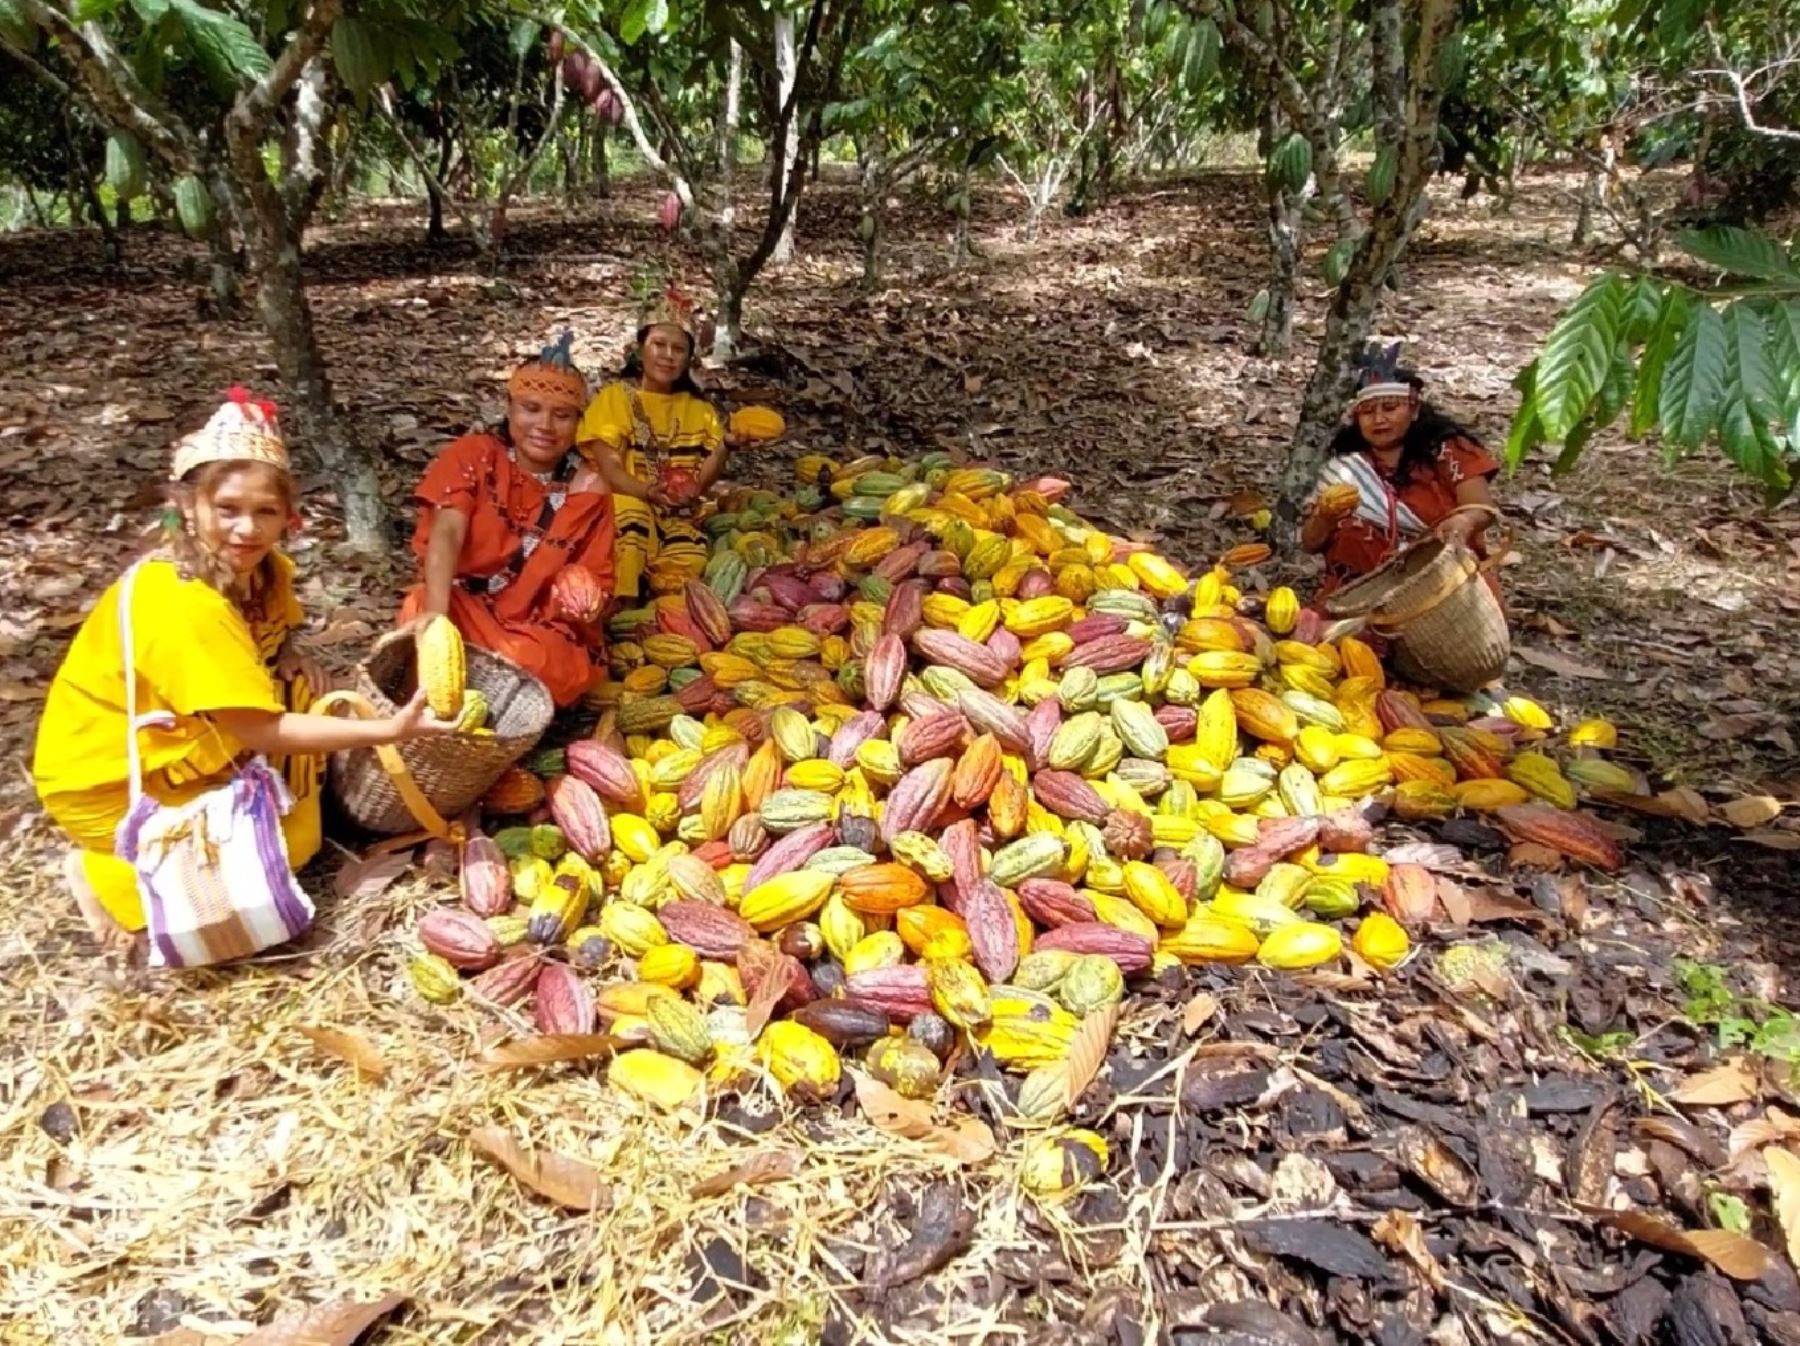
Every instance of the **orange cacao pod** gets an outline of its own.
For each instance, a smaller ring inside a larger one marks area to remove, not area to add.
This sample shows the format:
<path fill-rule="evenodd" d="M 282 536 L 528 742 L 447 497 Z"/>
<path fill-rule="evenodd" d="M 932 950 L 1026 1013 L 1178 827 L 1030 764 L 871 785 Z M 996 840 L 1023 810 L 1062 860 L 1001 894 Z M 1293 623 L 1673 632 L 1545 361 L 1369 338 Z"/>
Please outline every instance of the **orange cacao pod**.
<path fill-rule="evenodd" d="M 1265 543 L 1247 543 L 1232 547 L 1223 554 L 1220 559 L 1222 564 L 1231 568 L 1242 568 L 1255 566 L 1267 562 L 1272 556 L 1272 549 Z"/>
<path fill-rule="evenodd" d="M 543 801 L 544 793 L 541 780 L 521 767 L 509 766 L 482 797 L 481 806 L 486 813 L 507 816 L 529 813 Z"/>
<path fill-rule="evenodd" d="M 887 862 L 861 866 L 839 876 L 837 890 L 844 903 L 854 911 L 865 914 L 889 914 L 925 900 L 927 885 L 923 878 L 902 864 Z"/>
<path fill-rule="evenodd" d="M 582 623 L 594 621 L 610 596 L 595 574 L 585 566 L 570 564 L 558 571 L 552 581 L 551 594 L 557 613 L 567 620 Z"/>
<path fill-rule="evenodd" d="M 988 802 L 1003 771 L 1000 745 L 993 735 L 985 733 L 976 736 L 959 759 L 952 776 L 951 797 L 958 807 L 972 809 Z"/>
<path fill-rule="evenodd" d="M 1502 828 L 1514 839 L 1546 846 L 1570 858 L 1603 870 L 1617 870 L 1623 863 L 1623 853 L 1618 843 L 1590 815 L 1577 811 L 1562 810 L 1546 804 L 1532 803 L 1498 808 L 1496 815 Z"/>
<path fill-rule="evenodd" d="M 1404 925 L 1417 926 L 1431 919 L 1437 904 L 1437 883 L 1434 875 L 1420 864 L 1402 863 L 1391 866 L 1383 887 L 1382 900 L 1387 913 Z"/>

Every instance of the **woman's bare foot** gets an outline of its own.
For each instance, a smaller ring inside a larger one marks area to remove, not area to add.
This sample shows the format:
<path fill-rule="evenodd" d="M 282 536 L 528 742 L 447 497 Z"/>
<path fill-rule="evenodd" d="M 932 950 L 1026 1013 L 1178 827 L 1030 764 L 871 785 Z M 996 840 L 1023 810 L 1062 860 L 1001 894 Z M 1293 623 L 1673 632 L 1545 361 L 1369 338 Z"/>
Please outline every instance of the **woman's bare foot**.
<path fill-rule="evenodd" d="M 65 856 L 64 867 L 65 881 L 91 934 L 104 954 L 121 956 L 128 959 L 138 941 L 138 936 L 122 927 L 104 908 L 86 877 L 80 850 L 72 848 Z"/>

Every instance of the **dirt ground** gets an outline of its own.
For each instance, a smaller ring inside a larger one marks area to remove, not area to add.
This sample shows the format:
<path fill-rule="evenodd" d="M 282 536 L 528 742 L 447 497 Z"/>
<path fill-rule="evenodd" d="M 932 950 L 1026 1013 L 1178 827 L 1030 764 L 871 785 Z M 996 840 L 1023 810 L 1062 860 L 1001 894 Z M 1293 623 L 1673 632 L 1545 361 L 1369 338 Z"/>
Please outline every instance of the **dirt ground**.
<path fill-rule="evenodd" d="M 495 1026 L 420 1008 L 400 991 L 398 928 L 433 897 L 422 881 L 331 905 L 319 936 L 286 963 L 173 987 L 100 972 L 54 877 L 55 839 L 33 805 L 27 769 L 37 707 L 74 625 L 141 542 L 172 435 L 201 421 L 228 384 L 272 385 L 267 347 L 253 323 L 201 314 L 194 247 L 158 236 L 132 238 L 123 275 L 102 270 L 94 240 L 24 234 L 0 240 L 0 578 L 0 734 L 11 766 L 0 786 L 5 1048 L 0 1048 L 0 1311 L 8 1342 L 221 1341 L 300 1304 L 396 1291 L 411 1301 L 374 1341 L 1035 1341 L 1622 1340 L 1645 1285 L 1716 1308 L 1717 1274 L 1625 1275 L 1635 1249 L 1581 1234 L 1577 1276 L 1559 1281 L 1560 1227 L 1434 1221 L 1411 1266 L 1460 1250 L 1483 1267 L 1449 1291 L 1361 1279 L 1351 1257 L 1305 1251 L 1266 1283 L 1242 1244 L 1217 1237 L 1244 1209 L 1295 1210 L 1270 1183 L 1272 1144 L 1352 1226 L 1393 1208 L 1357 1195 L 1369 1174 L 1321 1162 L 1299 1135 L 1342 1149 L 1348 1094 L 1388 1088 L 1419 1101 L 1347 1125 L 1352 1139 L 1388 1135 L 1395 1116 L 1438 1129 L 1486 1176 L 1507 1089 L 1575 1164 L 1627 1107 L 1653 1111 L 1639 1083 L 1706 1053 L 1693 1035 L 1668 1043 L 1671 950 L 1727 965 L 1776 999 L 1790 959 L 1789 856 L 1721 827 L 1639 819 L 1638 868 L 1592 897 L 1523 890 L 1556 920 L 1554 998 L 1450 1013 L 1448 1029 L 1368 995 L 1213 976 L 1149 989 L 1127 1021 L 1109 1095 L 1093 1105 L 1120 1154 L 1115 1180 L 1073 1213 L 1042 1215 L 1021 1198 L 1007 1162 L 969 1173 L 879 1143 L 850 1115 L 722 1115 L 701 1128 L 628 1112 L 581 1072 L 472 1076 L 461 1063 Z M 777 405 L 794 431 L 778 452 L 733 472 L 776 483 L 794 454 L 951 449 L 1077 480 L 1076 508 L 1196 564 L 1252 536 L 1245 498 L 1274 480 L 1321 318 L 1324 285 L 1313 268 L 1291 357 L 1253 358 L 1245 309 L 1261 282 L 1260 208 L 1249 176 L 1221 174 L 1132 192 L 1085 219 L 1051 219 L 1028 241 L 998 193 L 979 201 L 977 261 L 949 271 L 947 222 L 911 202 L 900 210 L 883 290 L 858 288 L 853 195 L 828 186 L 802 203 L 802 259 L 759 282 L 748 308 L 752 358 L 713 379 L 723 397 Z M 1621 724 L 1623 762 L 1713 797 L 1800 794 L 1800 512 L 1772 511 L 1710 451 L 1665 469 L 1653 447 L 1602 435 L 1567 478 L 1536 462 L 1498 483 L 1517 553 L 1505 572 L 1517 653 L 1507 681 L 1565 715 L 1606 714 Z M 506 370 L 567 324 L 590 371 L 614 364 L 633 320 L 628 284 L 648 258 L 664 258 L 704 294 L 693 257 L 665 253 L 648 194 L 626 191 L 591 214 L 523 211 L 496 277 L 455 246 L 428 250 L 416 209 L 374 206 L 316 231 L 309 262 L 313 300 L 341 402 L 382 457 L 396 522 L 391 556 L 350 558 L 335 543 L 335 506 L 315 476 L 296 550 L 323 652 L 346 667 L 388 621 L 404 576 L 409 483 L 448 437 L 498 411 Z M 1497 445 L 1515 404 L 1510 380 L 1596 263 L 1567 247 L 1572 181 L 1548 173 L 1525 182 L 1509 213 L 1445 192 L 1411 253 L 1380 330 L 1403 341 L 1443 407 Z M 490 1121 L 587 1158 L 609 1177 L 605 1214 L 573 1217 L 514 1193 L 460 1138 Z M 1241 1128 L 1169 1094 L 1192 1083 L 1192 1040 L 1262 1069 Z M 356 1024 L 386 1060 L 382 1079 L 362 1079 L 299 1030 Z M 692 1184 L 742 1162 L 749 1146 L 794 1157 L 789 1177 L 697 1197 Z M 1595 1061 L 1551 1033 L 1559 1012 L 1590 1034 L 1623 1024 L 1633 1059 Z M 1748 1319 L 1769 1340 L 1800 1320 L 1792 1273 Z M 1347 1041 L 1389 1063 L 1383 1080 L 1336 1061 Z M 1529 1090 L 1579 1075 L 1568 1107 L 1530 1104 Z M 1181 1024 L 1197 995 L 1216 997 L 1212 1028 Z M 1212 1311 L 1232 1300 L 1261 1303 L 1282 1321 Z M 1340 1110 L 1315 1135 L 1297 1098 Z M 973 1078 L 961 1101 L 980 1114 L 987 1082 Z M 954 1227 L 929 1234 L 951 1196 Z"/>

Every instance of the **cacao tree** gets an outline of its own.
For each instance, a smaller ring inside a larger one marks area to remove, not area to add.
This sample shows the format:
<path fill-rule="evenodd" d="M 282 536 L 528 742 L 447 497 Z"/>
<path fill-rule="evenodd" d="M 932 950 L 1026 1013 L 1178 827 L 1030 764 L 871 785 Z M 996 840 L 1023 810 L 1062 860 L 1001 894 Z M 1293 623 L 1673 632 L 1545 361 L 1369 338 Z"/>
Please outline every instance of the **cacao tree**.
<path fill-rule="evenodd" d="M 235 227 L 248 255 L 257 312 L 270 342 L 298 443 L 312 451 L 338 486 L 351 545 L 372 549 L 385 545 L 384 512 L 372 453 L 357 441 L 333 401 L 330 378 L 304 285 L 302 240 L 328 175 L 330 132 L 337 115 L 331 48 L 353 42 L 360 19 L 343 13 L 341 0 L 314 0 L 296 13 L 274 0 L 238 12 L 186 0 L 2 0 L 8 42 L 29 28 L 88 113 L 99 123 L 132 136 L 174 176 L 174 204 L 184 228 L 202 238 Z M 415 63 L 419 51 L 441 50 L 447 29 L 441 10 L 428 23 L 401 8 L 387 19 L 392 31 L 406 36 L 365 61 L 371 81 L 379 64 Z"/>
<path fill-rule="evenodd" d="M 1018 71 L 1020 18 L 1016 5 L 1005 2 L 917 7 L 907 3 L 888 3 L 869 16 L 876 33 L 847 59 L 843 81 L 844 98 L 826 109 L 824 130 L 850 138 L 856 148 L 860 193 L 858 235 L 862 251 L 864 288 L 879 285 L 889 197 L 927 168 L 954 160 L 956 174 L 969 162 L 969 146 L 989 136 L 999 117 L 1004 83 Z M 965 209 L 957 214 L 959 227 L 967 221 Z"/>
<path fill-rule="evenodd" d="M 841 74 L 861 18 L 862 0 L 811 0 L 796 11 L 795 72 L 791 90 L 782 98 L 772 30 L 760 5 L 740 0 L 677 13 L 661 0 L 632 0 L 622 7 L 582 0 L 557 14 L 543 16 L 563 28 L 566 43 L 588 55 L 619 99 L 623 126 L 649 170 L 667 189 L 658 219 L 671 234 L 680 225 L 692 230 L 712 276 L 715 300 L 713 358 L 732 359 L 740 346 L 745 295 L 775 250 L 804 186 L 805 172 L 770 173 L 763 221 L 747 252 L 741 252 L 733 173 L 736 137 L 725 130 L 742 117 L 741 78 L 764 93 L 755 101 L 767 164 L 795 162 L 806 163 L 824 136 L 824 110 L 838 98 Z"/>

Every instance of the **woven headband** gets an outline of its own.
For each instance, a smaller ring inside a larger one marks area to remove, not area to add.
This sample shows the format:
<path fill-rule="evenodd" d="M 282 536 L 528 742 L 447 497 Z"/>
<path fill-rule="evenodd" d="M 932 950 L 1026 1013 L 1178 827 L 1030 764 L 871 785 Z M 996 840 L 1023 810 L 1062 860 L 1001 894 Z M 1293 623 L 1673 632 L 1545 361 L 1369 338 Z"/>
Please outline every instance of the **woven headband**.
<path fill-rule="evenodd" d="M 561 406 L 585 407 L 588 395 L 587 382 L 580 370 L 574 365 L 571 352 L 572 332 L 566 330 L 554 345 L 544 347 L 537 359 L 519 366 L 510 377 L 508 386 L 509 396 L 515 398 L 530 396 Z"/>

